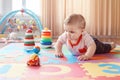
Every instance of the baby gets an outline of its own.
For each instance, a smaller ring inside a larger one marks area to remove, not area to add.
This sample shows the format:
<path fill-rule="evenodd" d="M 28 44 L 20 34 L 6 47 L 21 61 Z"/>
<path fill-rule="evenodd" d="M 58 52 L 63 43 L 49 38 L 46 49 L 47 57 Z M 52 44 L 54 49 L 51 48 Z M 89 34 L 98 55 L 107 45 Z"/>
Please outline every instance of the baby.
<path fill-rule="evenodd" d="M 64 28 L 65 32 L 61 35 L 59 37 L 55 45 L 55 56 L 59 57 L 63 57 L 62 49 L 62 45 L 65 44 L 66 44 L 66 45 L 69 50 L 73 55 L 78 56 L 78 60 L 87 60 L 93 57 L 94 54 L 99 53 L 106 53 L 111 52 L 109 51 L 115 47 L 115 44 L 113 43 L 108 44 L 108 43 L 106 44 L 101 42 L 95 38 L 93 37 L 89 34 L 85 30 L 86 23 L 84 17 L 82 15 L 78 14 L 73 14 L 71 15 L 65 19 L 64 24 Z"/>

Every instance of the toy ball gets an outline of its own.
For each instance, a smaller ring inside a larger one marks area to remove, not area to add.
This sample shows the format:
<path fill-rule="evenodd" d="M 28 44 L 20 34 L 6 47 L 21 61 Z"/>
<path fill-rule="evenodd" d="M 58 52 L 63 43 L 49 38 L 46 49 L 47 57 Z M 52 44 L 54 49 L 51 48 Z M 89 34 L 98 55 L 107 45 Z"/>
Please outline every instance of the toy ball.
<path fill-rule="evenodd" d="M 40 51 L 40 47 L 39 46 L 35 46 L 33 50 L 34 52 L 34 53 L 38 54 Z"/>

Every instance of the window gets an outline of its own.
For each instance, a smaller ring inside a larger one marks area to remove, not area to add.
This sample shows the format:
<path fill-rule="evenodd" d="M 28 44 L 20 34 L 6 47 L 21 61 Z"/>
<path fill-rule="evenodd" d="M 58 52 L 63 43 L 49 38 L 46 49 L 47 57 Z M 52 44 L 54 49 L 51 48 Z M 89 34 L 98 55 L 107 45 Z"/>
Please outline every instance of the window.
<path fill-rule="evenodd" d="M 2 7 L 1 9 L 2 5 L 2 1 L 0 0 L 0 16 L 2 13 Z"/>
<path fill-rule="evenodd" d="M 40 15 L 41 7 L 40 9 L 41 0 L 12 0 L 12 10 L 19 10 L 23 8 L 24 6 L 27 10 L 28 9 L 32 11 L 38 15 Z M 24 1 L 24 2 L 23 3 L 23 1 Z"/>
<path fill-rule="evenodd" d="M 12 0 L 12 10 L 18 10 L 22 9 L 22 0 Z"/>
<path fill-rule="evenodd" d="M 40 10 L 41 12 L 40 5 L 40 0 L 26 0 L 26 8 L 31 10 L 37 14 L 41 15 L 40 14 Z"/>

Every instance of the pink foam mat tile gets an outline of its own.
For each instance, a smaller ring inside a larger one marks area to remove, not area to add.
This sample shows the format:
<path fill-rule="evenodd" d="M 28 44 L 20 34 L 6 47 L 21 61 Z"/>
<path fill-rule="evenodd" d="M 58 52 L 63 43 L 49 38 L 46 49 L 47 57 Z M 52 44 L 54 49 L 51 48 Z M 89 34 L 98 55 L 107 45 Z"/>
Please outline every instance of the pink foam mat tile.
<path fill-rule="evenodd" d="M 86 76 L 85 75 L 84 70 L 83 72 L 82 68 L 79 68 L 81 67 L 77 64 L 50 64 L 48 65 L 42 65 L 39 67 L 28 67 L 28 68 L 25 74 L 24 73 L 24 78 L 30 77 L 28 78 L 30 78 L 34 77 L 42 79 L 46 78 L 49 79 L 51 78 L 52 80 L 55 76 L 57 79 L 60 78 L 66 77 L 67 78 L 72 77 L 76 78 L 74 77 L 78 78 Z"/>

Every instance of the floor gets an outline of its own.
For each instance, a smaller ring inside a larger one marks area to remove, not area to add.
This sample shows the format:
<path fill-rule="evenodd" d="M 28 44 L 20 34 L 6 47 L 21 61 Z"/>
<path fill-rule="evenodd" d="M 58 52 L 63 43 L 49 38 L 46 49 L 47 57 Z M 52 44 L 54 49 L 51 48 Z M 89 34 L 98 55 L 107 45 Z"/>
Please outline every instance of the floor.
<path fill-rule="evenodd" d="M 41 80 L 64 80 L 103 80 L 120 80 L 120 46 L 116 46 L 118 47 L 113 52 L 106 54 L 95 55 L 90 61 L 78 61 L 75 55 L 73 57 L 64 45 L 63 50 L 65 56 L 62 58 L 57 58 L 54 56 L 55 50 L 54 52 L 54 48 L 41 49 L 40 53 L 39 54 L 41 66 L 39 67 L 30 67 L 26 65 L 26 63 L 29 59 L 29 56 L 33 53 L 31 52 L 26 52 L 24 49 L 23 43 L 13 43 L 5 44 L 0 43 L 1 44 L 0 55 L 0 80 Z M 118 44 L 120 43 L 119 40 L 120 39 L 99 39 L 102 41 L 113 41 Z M 41 45 L 38 43 L 36 43 L 37 46 Z M 55 39 L 54 41 L 56 41 Z"/>
<path fill-rule="evenodd" d="M 7 45 L 8 44 L 3 43 L 0 43 L 0 48 L 1 48 Z"/>

